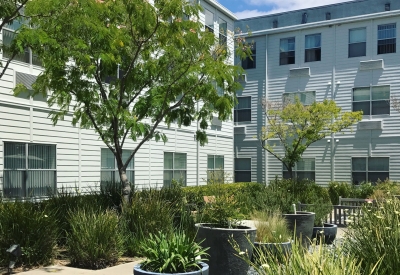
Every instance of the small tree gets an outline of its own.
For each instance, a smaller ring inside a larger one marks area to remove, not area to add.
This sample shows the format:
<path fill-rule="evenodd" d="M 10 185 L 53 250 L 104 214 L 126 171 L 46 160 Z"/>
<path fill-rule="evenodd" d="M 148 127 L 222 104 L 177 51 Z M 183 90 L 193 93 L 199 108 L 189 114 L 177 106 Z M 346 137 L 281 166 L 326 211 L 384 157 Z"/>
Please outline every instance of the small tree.
<path fill-rule="evenodd" d="M 281 102 L 274 102 L 264 101 L 264 105 L 267 109 L 266 114 L 267 122 L 267 126 L 263 127 L 259 138 L 264 149 L 284 164 L 292 178 L 293 176 L 293 168 L 300 159 L 305 150 L 312 144 L 330 135 L 341 131 L 362 119 L 362 112 L 342 112 L 333 100 L 325 100 L 321 102 L 314 102 L 310 105 L 306 106 L 300 102 L 299 98 L 295 98 L 294 102 L 287 101 Z M 280 154 L 275 151 L 276 142 L 283 147 L 284 153 Z M 272 145 L 271 141 L 276 141 Z"/>
<path fill-rule="evenodd" d="M 0 0 L 0 31 L 3 31 L 3 27 L 7 27 L 8 24 L 12 24 L 14 20 L 22 20 L 23 15 L 22 12 L 23 9 L 28 0 Z M 24 49 L 19 48 L 16 43 L 9 44 L 4 44 L 4 38 L 3 42 L 0 46 L 0 51 L 3 55 L 3 58 L 5 58 L 4 54 L 5 52 L 9 53 L 8 58 L 4 65 L 0 59 L 0 80 L 5 73 L 9 65 L 12 60 L 17 54 Z"/>
<path fill-rule="evenodd" d="M 156 129 L 162 123 L 170 124 L 175 121 L 181 126 L 188 126 L 195 121 L 199 121 L 200 128 L 196 133 L 196 138 L 203 146 L 207 141 L 206 129 L 211 118 L 215 112 L 220 120 L 230 119 L 236 98 L 235 93 L 239 85 L 234 79 L 243 71 L 240 67 L 231 65 L 227 62 L 229 57 L 226 47 L 221 46 L 213 33 L 204 30 L 204 26 L 199 20 L 199 13 L 202 8 L 193 1 L 179 0 L 156 0 L 152 1 L 136 0 L 51 0 L 35 0 L 27 3 L 26 14 L 36 14 L 40 12 L 49 15 L 31 19 L 34 29 L 24 28 L 20 33 L 18 42 L 33 48 L 38 54 L 43 63 L 44 71 L 33 86 L 34 94 L 50 92 L 48 100 L 49 106 L 57 106 L 59 110 L 52 112 L 50 116 L 55 125 L 66 113 L 73 112 L 73 124 L 79 123 L 80 127 L 94 129 L 101 139 L 114 154 L 126 200 L 130 191 L 130 185 L 126 173 L 127 166 L 137 152 L 145 142 L 153 139 L 167 141 L 166 135 Z M 136 146 L 129 158 L 123 161 L 122 154 L 123 147 L 127 139 L 133 140 Z M 238 47 L 238 55 L 243 56 L 242 52 L 251 52 L 250 47 Z M 217 87 L 224 89 L 224 95 L 218 94 Z M 20 86 L 15 89 L 16 94 L 24 89 Z"/>

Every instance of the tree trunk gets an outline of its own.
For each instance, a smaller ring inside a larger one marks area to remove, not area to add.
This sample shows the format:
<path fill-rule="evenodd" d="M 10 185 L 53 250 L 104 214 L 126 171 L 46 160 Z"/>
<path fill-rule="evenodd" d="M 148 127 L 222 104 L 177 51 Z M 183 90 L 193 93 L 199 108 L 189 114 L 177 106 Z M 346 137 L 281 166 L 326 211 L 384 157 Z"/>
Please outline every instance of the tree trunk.
<path fill-rule="evenodd" d="M 122 191 L 124 203 L 128 203 L 129 201 L 129 196 L 131 192 L 131 188 L 130 183 L 128 179 L 126 174 L 126 170 L 122 168 L 119 168 L 119 171 L 120 179 L 122 187 Z"/>
<path fill-rule="evenodd" d="M 290 176 L 290 179 L 293 179 L 293 168 L 291 167 L 287 167 L 288 172 Z"/>

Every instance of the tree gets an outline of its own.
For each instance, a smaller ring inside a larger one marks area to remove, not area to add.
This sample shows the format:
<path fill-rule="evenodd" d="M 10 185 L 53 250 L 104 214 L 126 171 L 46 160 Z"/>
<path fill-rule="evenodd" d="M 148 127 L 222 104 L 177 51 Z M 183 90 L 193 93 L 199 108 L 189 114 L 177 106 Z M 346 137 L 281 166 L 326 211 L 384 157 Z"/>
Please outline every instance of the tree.
<path fill-rule="evenodd" d="M 333 100 L 325 100 L 321 102 L 314 101 L 311 105 L 303 105 L 297 96 L 294 102 L 287 101 L 281 102 L 271 102 L 265 101 L 267 124 L 262 130 L 259 138 L 264 149 L 284 164 L 292 178 L 293 176 L 293 168 L 300 159 L 305 150 L 312 144 L 330 135 L 341 131 L 362 119 L 362 112 L 342 112 Z M 283 146 L 284 154 L 277 153 L 275 149 L 275 142 L 270 141 L 276 141 L 278 145 Z"/>
<path fill-rule="evenodd" d="M 0 31 L 3 31 L 3 27 L 7 27 L 8 24 L 12 24 L 16 20 L 22 20 L 23 16 L 22 12 L 24 7 L 29 0 L 0 0 Z M 5 58 L 4 54 L 5 52 L 9 53 L 8 58 L 4 65 L 0 59 L 0 80 L 5 73 L 9 65 L 12 60 L 18 53 L 23 50 L 13 43 L 9 45 L 5 44 L 0 44 L 0 50 L 3 54 L 3 58 Z M 2 42 L 4 43 L 4 38 Z"/>
<path fill-rule="evenodd" d="M 200 128 L 195 136 L 202 146 L 207 142 L 206 128 L 214 113 L 222 120 L 230 119 L 236 98 L 235 93 L 239 85 L 234 79 L 242 72 L 241 67 L 227 64 L 228 55 L 227 48 L 220 46 L 214 34 L 204 30 L 204 26 L 199 20 L 200 5 L 184 0 L 156 0 L 152 1 L 136 0 L 72 0 L 35 0 L 28 3 L 26 10 L 27 15 L 40 13 L 50 15 L 32 18 L 33 29 L 23 28 L 20 33 L 19 43 L 32 47 L 38 54 L 43 63 L 44 71 L 33 86 L 34 94 L 39 93 L 46 94 L 49 90 L 48 100 L 49 106 L 59 106 L 50 116 L 55 125 L 68 112 L 73 112 L 73 124 L 79 123 L 80 127 L 94 129 L 101 139 L 114 154 L 126 199 L 131 189 L 126 174 L 127 166 L 142 145 L 152 139 L 167 141 L 167 136 L 156 129 L 162 123 L 169 125 L 175 121 L 181 126 L 188 126 L 195 121 L 199 121 Z M 135 141 L 136 147 L 125 162 L 122 158 L 122 150 L 127 138 Z M 219 96 L 215 86 L 223 88 L 224 94 Z M 249 47 L 239 47 L 239 51 L 250 51 Z M 16 86 L 15 93 L 20 92 L 24 87 Z"/>

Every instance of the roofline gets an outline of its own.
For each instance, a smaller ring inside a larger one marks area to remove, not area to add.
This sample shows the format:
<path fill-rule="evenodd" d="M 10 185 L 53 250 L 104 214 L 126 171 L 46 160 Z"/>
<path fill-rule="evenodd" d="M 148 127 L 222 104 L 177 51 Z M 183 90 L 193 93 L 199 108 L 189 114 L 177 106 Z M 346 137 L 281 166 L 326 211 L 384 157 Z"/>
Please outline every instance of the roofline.
<path fill-rule="evenodd" d="M 229 17 L 234 20 L 238 20 L 237 16 L 232 13 L 232 12 L 215 0 L 203 0 L 202 1 L 206 2 L 216 8 Z M 198 1 L 200 2 L 201 0 L 200 0 Z"/>

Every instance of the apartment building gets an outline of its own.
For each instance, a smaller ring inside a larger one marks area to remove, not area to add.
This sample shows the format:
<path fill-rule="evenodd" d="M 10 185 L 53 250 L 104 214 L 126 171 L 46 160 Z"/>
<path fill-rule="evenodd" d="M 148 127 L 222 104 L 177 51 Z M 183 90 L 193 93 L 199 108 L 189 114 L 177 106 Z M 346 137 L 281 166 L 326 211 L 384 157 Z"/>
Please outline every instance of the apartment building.
<path fill-rule="evenodd" d="M 237 181 L 251 181 L 265 183 L 275 178 L 285 176 L 285 171 L 281 162 L 263 150 L 257 136 L 266 122 L 261 100 L 281 101 L 286 97 L 298 96 L 303 103 L 333 99 L 343 111 L 362 110 L 364 115 L 361 121 L 349 129 L 317 142 L 306 150 L 301 161 L 295 167 L 296 177 L 313 179 L 319 184 L 324 185 L 332 181 L 341 181 L 357 183 L 364 181 L 374 182 L 380 179 L 400 180 L 400 114 L 389 104 L 393 97 L 400 97 L 400 49 L 397 42 L 400 22 L 400 2 L 387 0 L 357 0 L 342 3 L 239 20 L 235 21 L 235 27 L 245 31 L 248 27 L 251 31 L 251 36 L 246 39 L 254 42 L 253 59 L 241 63 L 247 73 L 241 78 L 243 90 L 238 92 L 239 103 L 235 109 L 234 135 L 235 173 Z M 277 152 L 282 153 L 282 148 L 276 147 Z"/>
<path fill-rule="evenodd" d="M 119 179 L 115 161 L 111 152 L 92 129 L 83 129 L 71 125 L 72 116 L 68 115 L 54 127 L 48 117 L 50 110 L 44 97 L 24 95 L 16 97 L 12 94 L 12 89 L 22 82 L 29 90 L 42 69 L 40 61 L 28 48 L 24 54 L 16 57 L 11 63 L 5 74 L 0 80 L 0 188 L 4 197 L 32 197 L 46 195 L 49 189 L 64 188 L 76 188 L 84 191 L 88 188 L 97 188 L 102 180 Z M 168 128 L 165 124 L 159 127 L 168 137 L 168 143 L 151 141 L 142 146 L 128 167 L 127 172 L 128 178 L 138 187 L 161 187 L 170 184 L 172 178 L 178 179 L 186 185 L 197 185 L 206 184 L 208 171 L 223 169 L 233 174 L 233 121 L 224 122 L 214 119 L 207 132 L 209 143 L 202 148 L 195 139 L 196 125 L 179 128 L 176 124 Z M 201 19 L 207 29 L 219 36 L 220 41 L 228 46 L 231 53 L 233 52 L 233 35 L 235 16 L 217 2 L 212 0 L 201 0 L 201 4 L 204 8 Z M 12 25 L 7 25 L 0 34 L 3 43 L 10 43 L 20 23 L 14 21 Z M 124 154 L 128 155 L 135 145 L 132 140 L 124 145 Z M 6 52 L 1 58 L 5 62 L 8 56 Z M 234 62 L 233 55 L 228 62 Z"/>

